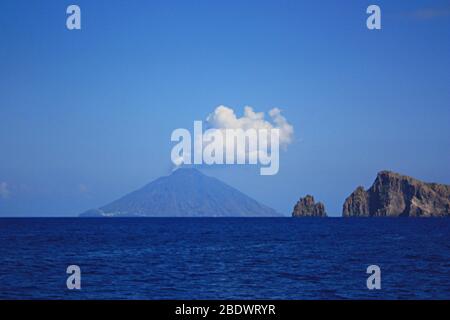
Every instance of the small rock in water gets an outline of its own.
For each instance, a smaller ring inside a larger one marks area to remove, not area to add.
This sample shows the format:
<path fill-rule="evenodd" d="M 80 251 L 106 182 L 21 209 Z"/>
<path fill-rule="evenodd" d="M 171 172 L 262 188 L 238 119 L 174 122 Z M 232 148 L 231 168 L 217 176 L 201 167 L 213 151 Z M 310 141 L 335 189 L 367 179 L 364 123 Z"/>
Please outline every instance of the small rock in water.
<path fill-rule="evenodd" d="M 310 195 L 306 195 L 304 198 L 300 198 L 300 199 L 295 206 L 292 215 L 294 217 L 325 217 L 327 216 L 324 205 L 321 202 L 315 203 L 314 197 Z"/>

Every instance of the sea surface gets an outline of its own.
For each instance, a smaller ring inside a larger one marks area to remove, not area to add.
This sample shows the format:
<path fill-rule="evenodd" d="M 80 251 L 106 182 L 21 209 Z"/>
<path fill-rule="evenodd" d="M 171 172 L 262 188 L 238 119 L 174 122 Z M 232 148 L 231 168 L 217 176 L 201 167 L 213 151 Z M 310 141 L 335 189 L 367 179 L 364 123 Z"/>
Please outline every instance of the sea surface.
<path fill-rule="evenodd" d="M 450 299 L 450 219 L 353 219 L 331 218 L 326 219 L 260 218 L 119 218 L 115 219 L 93 218 L 30 218 L 18 219 L 2 218 L 0 222 L 0 299 L 315 299 Z M 66 286 L 66 267 L 77 264 L 81 269 L 81 290 L 69 290 Z M 367 266 L 374 264 L 381 268 L 381 290 L 367 290 Z"/>

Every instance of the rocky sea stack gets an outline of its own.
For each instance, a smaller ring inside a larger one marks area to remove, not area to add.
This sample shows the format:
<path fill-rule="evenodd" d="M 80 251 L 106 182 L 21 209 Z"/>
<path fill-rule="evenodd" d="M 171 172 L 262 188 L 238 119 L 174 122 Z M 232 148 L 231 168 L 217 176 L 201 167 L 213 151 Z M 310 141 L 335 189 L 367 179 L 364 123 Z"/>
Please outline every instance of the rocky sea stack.
<path fill-rule="evenodd" d="M 343 206 L 343 217 L 437 217 L 450 216 L 450 186 L 436 183 L 426 183 L 418 180 L 411 177 L 388 171 L 380 171 L 372 186 L 367 190 L 360 186 L 347 198 Z"/>
<path fill-rule="evenodd" d="M 300 199 L 295 206 L 293 211 L 292 214 L 293 217 L 325 217 L 327 216 L 324 205 L 321 202 L 315 203 L 314 197 L 310 195 L 306 195 L 304 198 L 300 198 Z"/>

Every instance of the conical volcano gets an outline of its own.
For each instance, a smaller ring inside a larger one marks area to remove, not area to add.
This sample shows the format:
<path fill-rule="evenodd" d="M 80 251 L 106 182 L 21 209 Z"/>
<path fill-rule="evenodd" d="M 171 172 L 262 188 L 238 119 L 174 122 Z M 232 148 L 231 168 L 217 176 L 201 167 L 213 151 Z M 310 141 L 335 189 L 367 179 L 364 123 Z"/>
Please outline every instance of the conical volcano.
<path fill-rule="evenodd" d="M 130 216 L 141 217 L 262 217 L 281 216 L 274 210 L 261 204 L 234 188 L 215 178 L 205 175 L 196 169 L 188 168 L 182 168 L 175 171 L 170 175 L 158 178 L 144 187 L 100 208 L 87 211 L 80 216 L 126 217 Z"/>

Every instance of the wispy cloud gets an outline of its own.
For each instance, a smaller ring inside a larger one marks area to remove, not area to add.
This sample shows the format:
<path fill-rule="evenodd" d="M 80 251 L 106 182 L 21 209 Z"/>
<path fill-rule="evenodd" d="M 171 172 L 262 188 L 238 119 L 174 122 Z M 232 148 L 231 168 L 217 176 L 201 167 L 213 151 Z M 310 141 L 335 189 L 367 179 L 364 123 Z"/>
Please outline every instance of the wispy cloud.
<path fill-rule="evenodd" d="M 447 8 L 422 8 L 411 12 L 410 16 L 418 20 L 430 20 L 438 18 L 446 17 L 450 17 L 450 7 L 445 7 Z"/>
<path fill-rule="evenodd" d="M 78 185 L 78 190 L 81 194 L 85 194 L 89 192 L 89 188 L 84 184 L 82 183 Z"/>
<path fill-rule="evenodd" d="M 7 183 L 5 182 L 0 182 L 0 198 L 5 199 L 7 199 L 10 195 L 10 191 Z"/>

